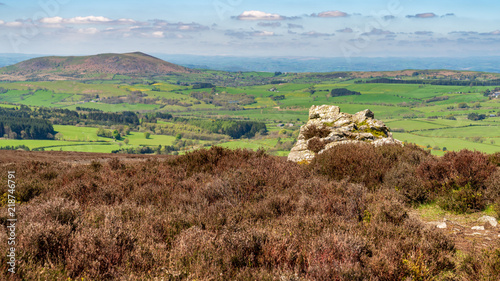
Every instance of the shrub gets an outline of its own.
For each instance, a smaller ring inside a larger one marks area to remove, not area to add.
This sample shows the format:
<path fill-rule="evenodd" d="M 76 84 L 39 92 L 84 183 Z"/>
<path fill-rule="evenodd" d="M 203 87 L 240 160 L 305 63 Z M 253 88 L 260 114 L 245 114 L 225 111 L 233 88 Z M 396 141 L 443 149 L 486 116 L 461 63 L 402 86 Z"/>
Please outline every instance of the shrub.
<path fill-rule="evenodd" d="M 332 179 L 337 180 L 347 179 L 352 182 L 359 183 L 363 183 L 370 188 L 374 188 L 382 184 L 385 175 L 389 170 L 400 162 L 405 162 L 417 165 L 429 157 L 428 153 L 415 146 L 409 145 L 404 147 L 397 145 L 387 145 L 376 147 L 370 144 L 350 144 L 338 145 L 316 156 L 311 163 L 311 167 L 316 173 L 325 175 Z"/>
<path fill-rule="evenodd" d="M 308 255 L 309 264 L 308 273 L 308 277 L 317 280 L 356 280 L 369 279 L 369 273 L 363 265 L 363 260 L 369 253 L 367 242 L 362 238 L 352 233 L 347 232 L 337 233 L 324 232 L 316 239 L 312 241 Z"/>
<path fill-rule="evenodd" d="M 102 168 L 102 164 L 100 162 L 93 160 L 90 165 L 90 166 L 93 171 L 93 172 L 97 172 Z"/>
<path fill-rule="evenodd" d="M 438 201 L 439 206 L 445 210 L 454 211 L 452 212 L 461 213 L 480 211 L 483 210 L 486 206 L 484 199 L 484 194 L 480 191 L 471 187 L 470 182 L 463 187 L 451 190 L 449 193 L 441 197 Z"/>
<path fill-rule="evenodd" d="M 124 164 L 122 164 L 118 158 L 114 158 L 108 161 L 108 163 L 109 167 L 113 170 L 123 169 L 125 167 Z"/>
<path fill-rule="evenodd" d="M 70 245 L 71 229 L 70 225 L 63 225 L 47 220 L 43 222 L 32 222 L 23 229 L 19 236 L 22 237 L 20 244 L 28 260 L 36 264 L 43 266 L 47 264 L 57 264 L 66 262 L 67 251 Z"/>
<path fill-rule="evenodd" d="M 443 156 L 442 161 L 451 163 L 454 173 L 456 177 L 455 181 L 458 186 L 465 186 L 468 182 L 474 189 L 484 189 L 485 185 L 485 182 L 488 178 L 495 170 L 495 166 L 489 162 L 488 157 L 486 154 L 476 151 L 470 151 L 465 149 L 458 152 L 448 152 Z"/>
<path fill-rule="evenodd" d="M 416 170 L 417 175 L 424 181 L 424 185 L 427 190 L 435 196 L 442 197 L 439 201 L 440 206 L 446 209 L 461 213 L 474 211 L 483 210 L 486 205 L 485 199 L 486 187 L 486 182 L 495 170 L 495 165 L 488 160 L 488 156 L 480 152 L 474 152 L 467 150 L 463 150 L 459 152 L 447 152 L 442 158 L 431 158 L 419 165 Z"/>
<path fill-rule="evenodd" d="M 489 155 L 489 159 L 490 163 L 491 163 L 497 166 L 500 166 L 500 152 L 496 152 L 496 153 Z"/>
<path fill-rule="evenodd" d="M 347 144 L 343 145 L 337 145 L 314 158 L 311 164 L 312 169 L 319 174 L 325 175 L 334 180 L 341 180 L 345 178 L 352 182 L 359 183 L 363 183 L 368 187 L 372 188 L 376 185 L 382 182 L 383 175 L 389 164 L 387 159 L 380 158 L 376 153 L 376 148 L 369 144 Z"/>
<path fill-rule="evenodd" d="M 405 202 L 414 205 L 424 203 L 430 200 L 432 195 L 429 191 L 424 188 L 423 181 L 417 175 L 415 171 L 416 167 L 406 162 L 400 162 L 385 174 L 384 179 L 384 186 L 390 189 L 394 189 L 398 191 L 403 195 Z"/>
<path fill-rule="evenodd" d="M 101 228 L 96 229 L 91 228 L 82 232 L 78 232 L 72 239 L 72 244 L 67 257 L 67 268 L 69 275 L 73 278 L 80 276 L 87 276 L 93 279 L 99 279 L 103 280 L 114 279 L 123 274 L 124 267 L 122 265 L 126 260 L 129 253 L 134 250 L 135 240 L 129 231 L 110 229 L 111 231 Z"/>
<path fill-rule="evenodd" d="M 453 240 L 435 228 L 428 227 L 412 216 L 405 203 L 417 203 L 452 194 L 451 206 L 459 205 L 470 199 L 469 192 L 485 192 L 484 201 L 472 202 L 477 205 L 498 198 L 499 169 L 482 179 L 477 167 L 461 167 L 462 162 L 487 169 L 491 164 L 481 164 L 481 155 L 472 154 L 473 163 L 464 156 L 433 157 L 414 146 L 395 146 L 345 145 L 319 155 L 317 161 L 307 167 L 259 152 L 226 149 L 218 147 L 192 152 L 176 157 L 163 157 L 166 161 L 130 161 L 125 167 L 119 159 L 117 165 L 104 164 L 94 173 L 92 166 L 36 162 L 8 165 L 23 177 L 21 184 L 39 183 L 40 194 L 19 205 L 19 278 L 27 280 L 64 280 L 70 279 L 114 280 L 161 280 L 372 280 L 443 279 L 448 275 L 469 281 L 482 275 L 495 281 L 496 254 L 474 256 L 468 263 L 456 255 Z M 6 240 L 6 211 L 0 214 L 0 240 Z M 467 176 L 468 170 L 473 177 L 480 176 L 475 188 Z M 2 270 L 0 279 L 8 281 L 7 270 Z M 5 252 L 8 244 L 0 242 L 0 250 Z M 435 173 L 425 169 L 435 167 L 443 169 Z M 457 186 L 463 177 L 467 183 L 463 187 Z M 0 259 L 5 268 L 7 258 L 4 254 Z M 44 175 L 63 170 L 55 177 Z M 447 187 L 433 186 L 434 181 Z"/>
<path fill-rule="evenodd" d="M 44 188 L 41 183 L 37 180 L 30 180 L 26 181 L 22 181 L 18 182 L 16 189 L 16 195 L 17 193 L 16 200 L 17 200 L 21 202 L 27 202 L 34 198 L 38 196 L 43 192 Z M 43 177 L 43 173 L 39 175 Z"/>
<path fill-rule="evenodd" d="M 329 135 L 331 131 L 326 127 L 320 126 L 320 127 L 313 124 L 304 128 L 302 133 L 306 139 L 306 140 L 310 139 L 314 137 L 324 138 L 328 136 Z"/>
<path fill-rule="evenodd" d="M 445 191 L 455 187 L 463 187 L 469 183 L 473 189 L 484 189 L 486 180 L 495 170 L 495 166 L 488 161 L 488 157 L 484 154 L 480 152 L 473 152 L 465 149 L 459 152 L 448 152 L 441 158 L 431 158 L 421 164 L 417 169 L 417 174 L 435 191 L 442 189 Z"/>
<path fill-rule="evenodd" d="M 324 149 L 327 143 L 327 142 L 324 141 L 317 137 L 313 137 L 312 139 L 308 140 L 308 142 L 307 149 L 312 151 L 315 153 L 317 153 Z"/>
<path fill-rule="evenodd" d="M 475 249 L 470 253 L 466 254 L 464 258 L 459 267 L 460 276 L 464 280 L 479 280 L 477 279 L 480 275 L 481 280 L 500 280 L 500 249 L 495 249 L 479 251 Z"/>

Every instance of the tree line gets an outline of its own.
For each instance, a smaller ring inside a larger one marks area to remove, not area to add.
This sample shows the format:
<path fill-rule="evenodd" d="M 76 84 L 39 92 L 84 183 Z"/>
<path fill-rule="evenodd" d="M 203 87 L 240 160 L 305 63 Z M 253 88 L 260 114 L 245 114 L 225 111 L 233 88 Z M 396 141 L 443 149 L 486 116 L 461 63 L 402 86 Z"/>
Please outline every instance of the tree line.
<path fill-rule="evenodd" d="M 263 133 L 267 132 L 267 128 L 265 124 L 260 122 L 250 121 L 221 120 L 208 120 L 196 119 L 174 118 L 174 121 L 179 122 L 184 122 L 204 129 L 209 131 L 213 133 L 224 134 L 229 136 L 234 139 L 238 139 L 242 137 L 250 138 L 255 136 L 256 133 Z"/>
<path fill-rule="evenodd" d="M 0 108 L 0 136 L 15 139 L 53 139 L 55 132 L 51 122 L 40 118 L 32 118 L 25 112 L 12 109 L 8 109 Z"/>
<path fill-rule="evenodd" d="M 338 88 L 336 89 L 332 89 L 330 95 L 332 97 L 344 96 L 353 95 L 361 95 L 361 93 L 359 92 L 353 91 L 343 88 Z"/>

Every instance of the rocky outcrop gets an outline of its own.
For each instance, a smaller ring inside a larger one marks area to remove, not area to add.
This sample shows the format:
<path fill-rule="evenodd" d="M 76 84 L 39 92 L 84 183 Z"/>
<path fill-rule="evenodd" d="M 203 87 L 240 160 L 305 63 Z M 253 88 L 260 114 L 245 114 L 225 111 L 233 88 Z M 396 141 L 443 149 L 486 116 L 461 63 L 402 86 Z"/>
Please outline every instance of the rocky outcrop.
<path fill-rule="evenodd" d="M 381 121 L 374 119 L 374 113 L 367 109 L 353 115 L 341 112 L 339 106 L 323 105 L 321 106 L 312 106 L 309 111 L 309 121 L 301 127 L 297 142 L 288 156 L 288 160 L 296 162 L 309 162 L 318 154 L 320 154 L 332 147 L 340 144 L 351 143 L 371 143 L 377 146 L 387 144 L 403 144 L 399 141 L 394 139 L 388 127 Z"/>

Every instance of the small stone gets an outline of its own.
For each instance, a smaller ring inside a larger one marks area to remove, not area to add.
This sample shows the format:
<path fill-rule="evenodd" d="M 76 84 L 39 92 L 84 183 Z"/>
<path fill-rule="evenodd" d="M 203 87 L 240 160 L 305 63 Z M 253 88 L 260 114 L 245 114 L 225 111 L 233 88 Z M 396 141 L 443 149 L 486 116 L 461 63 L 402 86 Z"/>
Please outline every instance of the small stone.
<path fill-rule="evenodd" d="M 444 229 L 447 228 L 447 224 L 444 222 L 440 222 L 442 223 L 439 223 L 435 226 L 440 229 Z"/>
<path fill-rule="evenodd" d="M 474 226 L 470 229 L 475 230 L 485 230 L 484 226 Z"/>
<path fill-rule="evenodd" d="M 483 216 L 477 220 L 479 221 L 477 222 L 489 223 L 492 227 L 496 227 L 498 224 L 497 220 L 493 217 L 489 216 Z"/>

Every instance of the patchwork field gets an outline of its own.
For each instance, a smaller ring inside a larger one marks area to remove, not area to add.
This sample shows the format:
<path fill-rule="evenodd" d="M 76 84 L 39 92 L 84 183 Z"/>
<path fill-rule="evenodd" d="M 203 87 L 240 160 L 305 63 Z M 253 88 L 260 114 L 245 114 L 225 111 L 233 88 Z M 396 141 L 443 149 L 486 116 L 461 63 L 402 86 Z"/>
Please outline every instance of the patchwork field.
<path fill-rule="evenodd" d="M 203 71 L 198 73 L 180 74 L 153 80 L 139 80 L 118 74 L 111 80 L 12 82 L 0 82 L 0 106 L 6 108 L 24 105 L 34 108 L 43 107 L 74 110 L 81 109 L 93 109 L 109 112 L 133 111 L 143 114 L 158 112 L 170 113 L 175 117 L 195 118 L 249 120 L 266 123 L 269 131 L 279 129 L 278 124 L 293 123 L 295 131 L 307 121 L 309 106 L 327 104 L 340 106 L 342 111 L 352 114 L 370 108 L 375 114 L 375 118 L 382 120 L 395 132 L 395 137 L 431 149 L 433 154 L 443 155 L 442 149 L 457 150 L 465 148 L 487 152 L 500 151 L 500 117 L 496 117 L 500 110 L 500 99 L 490 99 L 482 93 L 488 89 L 493 91 L 495 87 L 473 86 L 440 86 L 436 85 L 359 83 L 360 79 L 330 78 L 321 78 L 315 74 L 279 74 L 254 72 L 236 73 L 216 71 Z M 27 142 L 31 149 L 35 148 L 108 152 L 122 148 L 143 146 L 174 145 L 174 135 L 157 135 L 153 131 L 150 139 L 145 139 L 140 132 L 132 132 L 127 146 L 122 141 L 114 142 L 96 136 L 97 126 L 92 125 L 88 128 L 55 125 L 55 130 L 61 133 L 65 142 L 53 141 L 52 145 L 35 141 Z M 256 139 L 234 140 L 224 143 L 197 142 L 200 146 L 218 144 L 231 148 L 274 149 L 278 140 L 276 136 L 268 137 L 269 144 Z M 357 95 L 331 97 L 331 90 L 340 88 L 361 93 Z M 2 139 L 0 146 L 24 143 L 20 141 Z M 485 115 L 483 120 L 469 120 L 469 114 Z M 240 105 L 241 97 L 250 97 L 253 101 Z M 196 83 L 206 83 L 207 87 L 195 87 Z M 277 150 L 272 153 L 284 155 L 288 152 Z M 76 141 L 85 143 L 71 144 L 66 141 Z M 105 143 L 94 143 L 101 140 Z"/>

